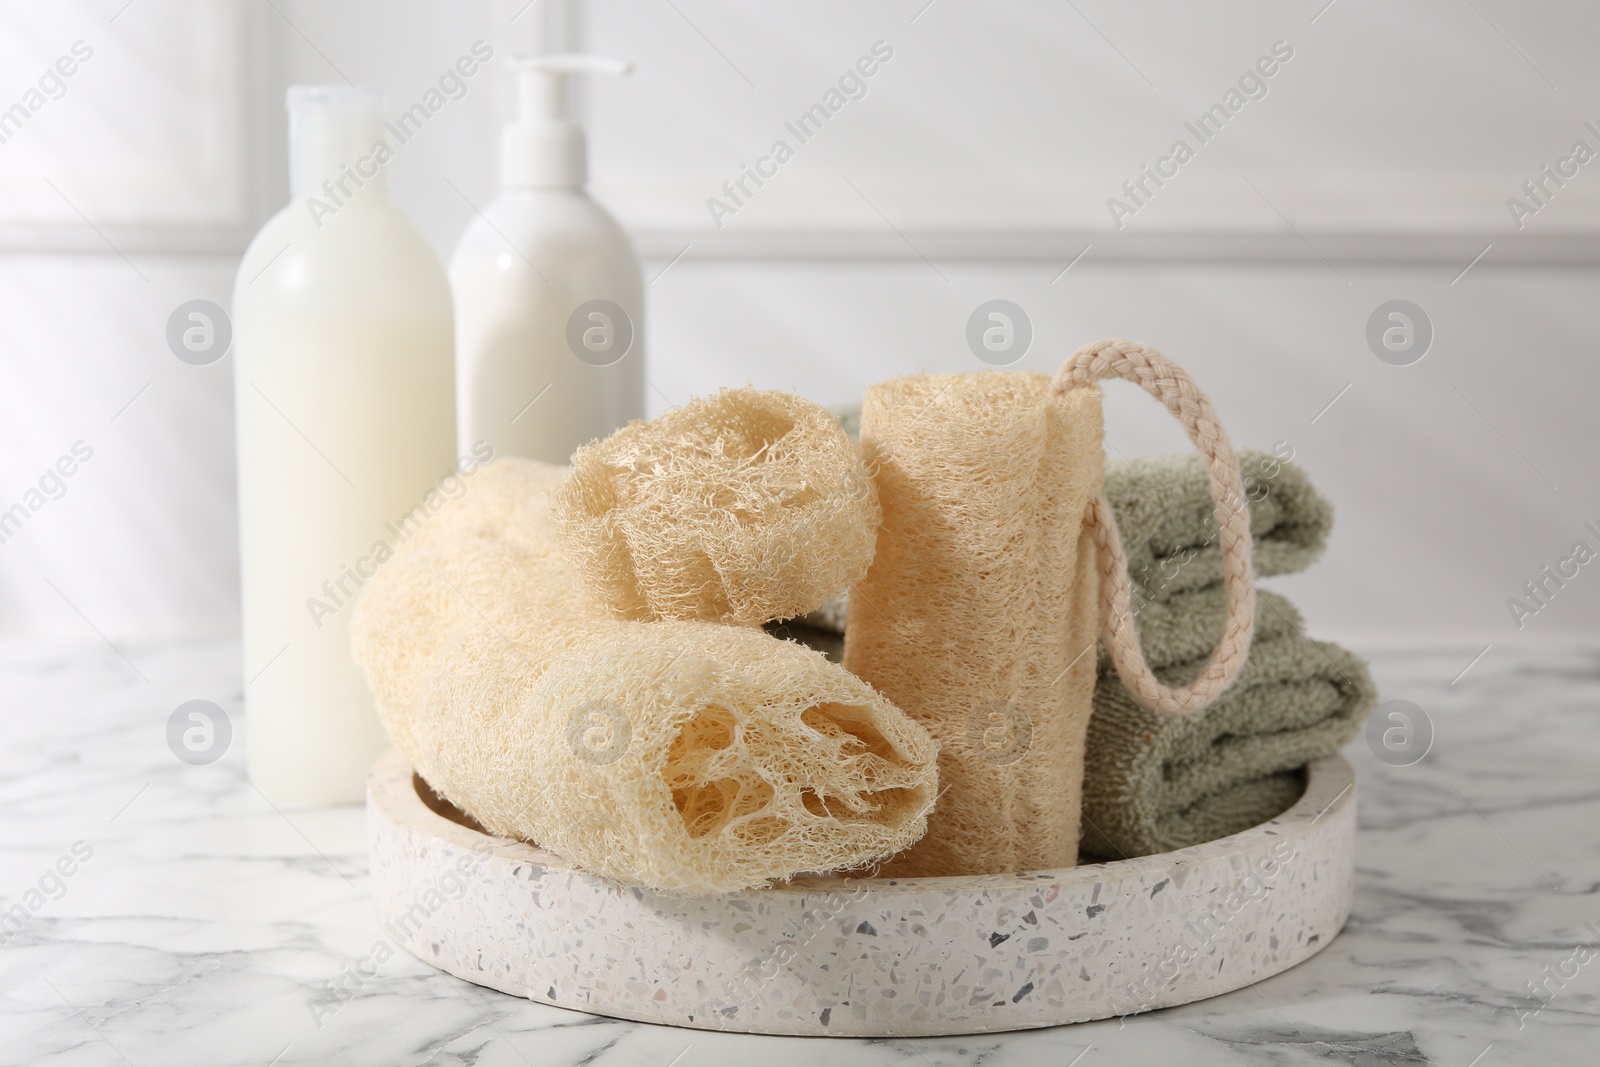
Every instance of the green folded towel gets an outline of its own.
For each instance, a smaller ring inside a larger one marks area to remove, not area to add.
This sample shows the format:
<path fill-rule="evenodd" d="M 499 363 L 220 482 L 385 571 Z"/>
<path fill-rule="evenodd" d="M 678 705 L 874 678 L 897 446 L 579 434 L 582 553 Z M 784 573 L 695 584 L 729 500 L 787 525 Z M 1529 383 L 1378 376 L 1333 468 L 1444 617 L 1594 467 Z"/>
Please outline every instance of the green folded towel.
<path fill-rule="evenodd" d="M 1237 783 L 1182 811 L 1172 812 L 1162 817 L 1163 842 L 1160 852 L 1220 838 L 1260 824 L 1284 812 L 1297 802 L 1304 793 L 1305 774 L 1302 768 Z M 1098 855 L 1080 848 L 1080 863 L 1121 859 L 1115 850 L 1108 855 Z"/>
<path fill-rule="evenodd" d="M 1300 614 L 1281 595 L 1259 589 L 1255 633 L 1248 660 L 1236 682 L 1208 709 L 1186 716 L 1166 716 L 1141 708 L 1118 680 L 1103 647 L 1087 746 L 1082 858 L 1115 859 L 1164 852 L 1229 835 L 1271 819 L 1296 801 L 1303 788 L 1303 764 L 1335 752 L 1355 735 L 1376 702 L 1376 689 L 1363 660 L 1335 645 L 1306 639 Z M 1130 562 L 1136 628 L 1148 663 L 1166 685 L 1184 685 L 1198 673 L 1220 637 L 1224 615 L 1223 569 L 1207 475 L 1197 455 L 1150 456 L 1108 464 L 1105 486 Z M 1299 572 L 1320 557 L 1332 527 L 1332 506 L 1311 484 L 1302 469 L 1256 448 L 1238 452 L 1250 511 L 1255 572 L 1262 577 Z"/>
<path fill-rule="evenodd" d="M 1225 611 L 1225 589 L 1220 584 L 1171 594 L 1165 599 L 1147 601 L 1134 607 L 1134 620 L 1146 661 L 1155 670 L 1207 659 L 1220 639 Z M 1304 627 L 1297 610 L 1280 594 L 1258 588 L 1254 637 L 1256 642 L 1291 634 Z M 1098 649 L 1100 675 L 1114 675 L 1114 669 L 1108 649 L 1102 640 Z"/>
<path fill-rule="evenodd" d="M 1236 833 L 1276 816 L 1300 796 L 1300 770 L 1307 762 L 1334 753 L 1358 733 L 1378 696 L 1365 662 L 1339 646 L 1302 637 L 1300 616 L 1282 597 L 1262 592 L 1256 637 L 1238 679 L 1208 709 L 1183 716 L 1166 715 L 1141 708 L 1113 673 L 1100 675 L 1087 741 L 1081 853 L 1085 860 L 1120 859 L 1169 851 Z M 1223 590 L 1215 588 L 1181 598 L 1169 633 L 1151 628 L 1165 649 L 1200 650 L 1198 656 L 1176 664 L 1151 663 L 1164 685 L 1184 685 L 1200 671 L 1224 616 Z"/>
<path fill-rule="evenodd" d="M 1223 565 L 1208 478 L 1198 454 L 1144 456 L 1107 464 L 1104 485 L 1128 557 L 1136 611 L 1145 600 L 1161 600 L 1180 592 L 1203 588 L 1223 581 Z M 1325 547 L 1332 523 L 1332 506 L 1311 484 L 1302 469 L 1263 450 L 1246 448 L 1238 452 L 1249 509 L 1255 573 L 1260 577 L 1300 572 L 1317 559 Z"/>

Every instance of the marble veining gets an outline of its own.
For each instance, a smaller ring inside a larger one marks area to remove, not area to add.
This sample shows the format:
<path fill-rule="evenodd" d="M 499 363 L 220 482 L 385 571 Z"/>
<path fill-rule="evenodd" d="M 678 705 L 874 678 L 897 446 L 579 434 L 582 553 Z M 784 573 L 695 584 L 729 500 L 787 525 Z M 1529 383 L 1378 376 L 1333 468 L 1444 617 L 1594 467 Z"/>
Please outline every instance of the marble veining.
<path fill-rule="evenodd" d="M 1298 967 L 1220 997 L 1119 1019 L 977 1036 L 802 1039 L 692 1030 L 592 1016 L 494 992 L 432 969 L 399 948 L 374 913 L 363 809 L 277 809 L 252 788 L 242 772 L 248 725 L 239 713 L 237 645 L 121 646 L 138 672 L 104 644 L 0 643 L 0 698 L 7 734 L 0 756 L 0 914 L 26 913 L 0 936 L 0 1064 L 576 1064 L 945 1065 L 964 1064 L 1437 1064 L 1451 1067 L 1590 1063 L 1600 1036 L 1600 834 L 1600 791 L 1593 758 L 1600 745 L 1600 650 L 1494 648 L 1454 682 L 1481 648 L 1367 652 L 1386 698 L 1412 699 L 1429 713 L 1437 736 L 1428 758 L 1406 769 L 1382 765 L 1359 739 L 1346 751 L 1360 783 L 1353 910 L 1342 935 Z M 213 699 L 234 716 L 234 747 L 212 766 L 184 765 L 166 748 L 165 721 L 180 702 Z M 48 876 L 79 842 L 93 853 L 57 881 Z"/>

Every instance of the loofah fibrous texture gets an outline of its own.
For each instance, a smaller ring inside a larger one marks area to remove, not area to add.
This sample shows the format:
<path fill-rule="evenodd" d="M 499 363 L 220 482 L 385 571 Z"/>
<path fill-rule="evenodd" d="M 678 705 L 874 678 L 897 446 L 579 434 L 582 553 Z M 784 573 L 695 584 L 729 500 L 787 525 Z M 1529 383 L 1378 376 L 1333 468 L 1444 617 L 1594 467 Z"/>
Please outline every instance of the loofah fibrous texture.
<path fill-rule="evenodd" d="M 863 576 L 872 558 L 880 514 L 873 483 L 855 444 L 825 409 L 791 393 L 730 388 L 649 421 L 636 421 L 573 454 L 571 475 L 552 494 L 551 514 L 568 557 L 591 591 L 619 618 L 641 620 L 701 620 L 753 626 L 810 612 Z"/>
<path fill-rule="evenodd" d="M 863 450 L 874 471 L 885 518 L 872 568 L 850 594 L 844 663 L 930 731 L 940 743 L 940 796 L 925 839 L 884 866 L 883 873 L 904 876 L 964 875 L 1073 866 L 1078 849 L 1085 733 L 1091 712 L 1099 621 L 1097 555 L 1084 527 L 1088 500 L 1100 489 L 1103 467 L 1099 389 L 1089 386 L 1050 397 L 1045 375 L 987 372 L 969 375 L 904 377 L 874 387 L 866 394 L 860 427 Z"/>
<path fill-rule="evenodd" d="M 502 460 L 479 472 L 470 492 L 410 539 L 367 585 L 352 622 L 354 648 L 392 740 L 430 785 L 494 833 L 533 841 L 571 862 L 624 884 L 679 894 L 727 893 L 805 872 L 860 867 L 905 847 L 922 835 L 936 786 L 936 746 L 930 736 L 869 686 L 815 652 L 755 629 L 700 622 L 617 621 L 585 591 L 562 556 L 548 513 L 548 496 L 566 469 L 520 460 Z"/>

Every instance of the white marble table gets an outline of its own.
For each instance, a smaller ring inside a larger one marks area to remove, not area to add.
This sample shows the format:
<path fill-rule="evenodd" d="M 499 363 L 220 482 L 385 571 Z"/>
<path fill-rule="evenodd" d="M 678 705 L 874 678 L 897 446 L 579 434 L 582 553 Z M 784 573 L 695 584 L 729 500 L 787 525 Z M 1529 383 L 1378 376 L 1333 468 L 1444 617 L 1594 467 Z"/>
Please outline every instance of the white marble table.
<path fill-rule="evenodd" d="M 122 648 L 6 643 L 0 656 L 0 1064 L 458 1064 L 495 1065 L 897 1064 L 922 1065 L 1421 1064 L 1467 1067 L 1593 1063 L 1599 1040 L 1600 933 L 1600 650 L 1491 650 L 1453 683 L 1478 648 L 1373 656 L 1385 698 L 1410 698 L 1431 714 L 1437 736 L 1431 755 L 1408 769 L 1381 765 L 1359 739 L 1348 751 L 1362 782 L 1355 911 L 1344 933 L 1325 951 L 1293 971 L 1217 999 L 1122 1020 L 977 1038 L 864 1041 L 755 1037 L 673 1029 L 591 1017 L 513 999 L 436 972 L 389 946 L 370 909 L 362 809 L 276 810 L 244 778 L 236 644 Z M 167 749 L 166 720 L 182 701 L 210 698 L 234 716 L 232 749 L 209 767 L 183 764 Z"/>

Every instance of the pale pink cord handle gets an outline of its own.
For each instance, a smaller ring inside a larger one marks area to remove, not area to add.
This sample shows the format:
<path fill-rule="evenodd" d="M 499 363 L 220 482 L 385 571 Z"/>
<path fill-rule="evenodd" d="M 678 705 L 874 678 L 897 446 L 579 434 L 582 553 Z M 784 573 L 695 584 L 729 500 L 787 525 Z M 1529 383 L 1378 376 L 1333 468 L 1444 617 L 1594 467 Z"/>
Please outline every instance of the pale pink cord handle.
<path fill-rule="evenodd" d="M 1226 617 L 1221 639 L 1204 669 L 1186 688 L 1172 689 L 1160 684 L 1146 663 L 1132 617 L 1128 563 L 1111 508 L 1102 493 L 1090 499 L 1086 517 L 1099 549 L 1101 611 L 1106 640 L 1120 679 L 1142 705 L 1156 711 L 1181 715 L 1205 708 L 1232 683 L 1245 662 L 1253 636 L 1255 608 L 1249 517 L 1239 463 L 1207 396 L 1198 389 L 1185 371 L 1152 348 L 1113 338 L 1086 345 L 1069 357 L 1050 385 L 1051 396 L 1107 378 L 1120 378 L 1135 382 L 1158 399 L 1179 419 L 1206 464 L 1214 502 L 1222 520 L 1220 539 L 1226 587 Z"/>

